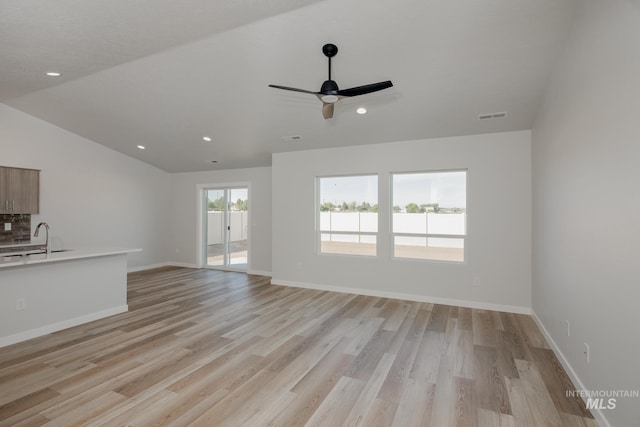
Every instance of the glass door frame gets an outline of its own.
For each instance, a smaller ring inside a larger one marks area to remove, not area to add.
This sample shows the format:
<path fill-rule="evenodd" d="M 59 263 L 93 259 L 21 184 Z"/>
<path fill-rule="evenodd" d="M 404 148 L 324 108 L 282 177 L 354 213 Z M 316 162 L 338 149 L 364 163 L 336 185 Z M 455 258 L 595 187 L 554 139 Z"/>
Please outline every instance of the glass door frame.
<path fill-rule="evenodd" d="M 241 182 L 243 183 L 231 183 L 197 184 L 197 190 L 198 194 L 197 201 L 197 210 L 198 214 L 197 229 L 197 247 L 198 267 L 228 271 L 249 272 L 251 252 L 251 215 L 251 187 L 249 183 Z M 208 190 L 221 190 L 228 194 L 233 190 L 247 189 L 247 198 L 248 202 L 247 217 L 247 260 L 246 264 L 240 264 L 244 267 L 236 267 L 228 262 L 229 216 L 230 214 L 228 200 L 226 200 L 224 214 L 224 228 L 223 226 L 224 236 L 225 252 L 223 265 L 209 265 L 208 260 Z"/>

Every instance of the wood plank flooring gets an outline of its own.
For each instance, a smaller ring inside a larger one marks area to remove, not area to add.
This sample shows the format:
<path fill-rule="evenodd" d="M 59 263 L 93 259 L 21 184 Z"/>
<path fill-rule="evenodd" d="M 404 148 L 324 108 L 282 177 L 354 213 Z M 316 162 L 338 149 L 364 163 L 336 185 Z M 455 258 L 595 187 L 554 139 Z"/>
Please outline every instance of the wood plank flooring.
<path fill-rule="evenodd" d="M 129 275 L 129 312 L 0 349 L 0 426 L 399 426 L 403 427 L 598 426 L 579 398 L 566 397 L 566 390 L 573 386 L 530 316 L 365 296 L 275 286 L 265 277 L 218 271 L 167 267 Z"/>

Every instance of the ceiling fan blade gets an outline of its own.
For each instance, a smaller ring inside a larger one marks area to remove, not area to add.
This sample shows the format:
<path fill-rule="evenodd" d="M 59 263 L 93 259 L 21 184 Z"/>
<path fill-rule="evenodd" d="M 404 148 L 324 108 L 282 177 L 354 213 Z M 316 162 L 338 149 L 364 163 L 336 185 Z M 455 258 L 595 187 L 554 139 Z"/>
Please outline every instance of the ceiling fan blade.
<path fill-rule="evenodd" d="M 323 103 L 322 112 L 324 119 L 329 119 L 333 117 L 334 109 L 334 103 Z"/>
<path fill-rule="evenodd" d="M 299 92 L 311 94 L 316 95 L 319 93 L 317 92 L 309 91 L 307 90 L 289 87 L 276 85 L 269 85 L 269 87 L 285 90 Z"/>
<path fill-rule="evenodd" d="M 392 81 L 385 81 L 383 82 L 376 83 L 340 90 L 338 91 L 338 95 L 347 97 L 351 97 L 370 93 L 382 90 L 393 86 Z"/>

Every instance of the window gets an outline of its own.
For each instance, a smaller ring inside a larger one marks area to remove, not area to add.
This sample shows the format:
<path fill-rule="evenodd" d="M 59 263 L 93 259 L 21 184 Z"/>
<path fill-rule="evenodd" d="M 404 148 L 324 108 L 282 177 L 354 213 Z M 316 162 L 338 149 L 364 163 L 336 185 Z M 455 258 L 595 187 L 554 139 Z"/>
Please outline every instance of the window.
<path fill-rule="evenodd" d="M 401 173 L 392 175 L 392 226 L 393 256 L 397 258 L 464 262 L 464 245 L 466 233 L 466 171 L 447 171 L 443 172 Z"/>
<path fill-rule="evenodd" d="M 378 216 L 378 179 L 376 175 L 360 175 L 358 176 L 324 177 L 318 178 L 318 228 L 320 253 L 372 256 L 376 256 L 377 250 Z"/>

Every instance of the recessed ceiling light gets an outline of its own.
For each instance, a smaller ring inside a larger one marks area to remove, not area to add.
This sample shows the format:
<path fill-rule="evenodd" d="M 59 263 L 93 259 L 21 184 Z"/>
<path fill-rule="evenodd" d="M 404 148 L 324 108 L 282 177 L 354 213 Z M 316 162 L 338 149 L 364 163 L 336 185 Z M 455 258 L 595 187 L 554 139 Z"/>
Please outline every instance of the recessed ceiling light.
<path fill-rule="evenodd" d="M 146 148 L 146 147 L 142 145 L 137 145 L 137 148 L 141 150 L 147 149 Z"/>
<path fill-rule="evenodd" d="M 57 72 L 46 72 L 45 74 L 50 77 L 60 77 L 61 75 L 61 73 Z"/>
<path fill-rule="evenodd" d="M 208 136 L 204 136 L 202 139 L 205 141 L 210 142 L 212 141 L 212 138 Z"/>
<path fill-rule="evenodd" d="M 366 108 L 362 107 L 358 107 L 360 108 L 357 108 L 356 112 L 361 115 L 363 115 L 367 113 L 367 112 Z"/>

